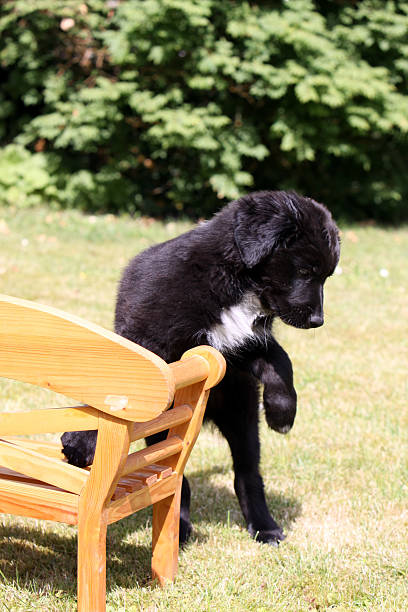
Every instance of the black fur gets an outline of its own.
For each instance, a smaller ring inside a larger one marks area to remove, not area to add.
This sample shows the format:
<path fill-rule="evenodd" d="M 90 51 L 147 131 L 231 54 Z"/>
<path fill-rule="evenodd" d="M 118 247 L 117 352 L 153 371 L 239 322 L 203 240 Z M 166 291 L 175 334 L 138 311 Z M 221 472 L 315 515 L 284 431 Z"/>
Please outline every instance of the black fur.
<path fill-rule="evenodd" d="M 263 403 L 268 426 L 284 434 L 292 427 L 296 412 L 296 399 L 290 359 L 272 336 L 272 324 L 275 316 L 298 328 L 318 327 L 323 324 L 323 283 L 333 273 L 339 258 L 339 242 L 337 228 L 326 208 L 313 200 L 296 194 L 278 191 L 253 193 L 229 204 L 209 221 L 174 239 L 146 250 L 133 259 L 125 270 L 120 284 L 116 308 L 115 329 L 117 333 L 153 351 L 169 362 L 179 359 L 184 351 L 199 344 L 213 344 L 223 352 L 228 362 L 226 377 L 210 394 L 206 417 L 214 422 L 228 441 L 232 454 L 235 476 L 234 486 L 250 534 L 263 542 L 276 543 L 284 537 L 281 529 L 270 515 L 265 500 L 263 483 L 259 470 L 260 449 L 258 429 L 259 383 L 264 384 Z M 63 435 L 64 452 L 72 463 L 82 466 L 92 460 L 96 435 L 88 432 L 75 432 Z M 189 512 L 190 491 L 188 481 L 183 481 L 180 540 L 184 543 L 191 531 Z M 240 336 L 247 324 L 250 320 L 250 334 Z"/>

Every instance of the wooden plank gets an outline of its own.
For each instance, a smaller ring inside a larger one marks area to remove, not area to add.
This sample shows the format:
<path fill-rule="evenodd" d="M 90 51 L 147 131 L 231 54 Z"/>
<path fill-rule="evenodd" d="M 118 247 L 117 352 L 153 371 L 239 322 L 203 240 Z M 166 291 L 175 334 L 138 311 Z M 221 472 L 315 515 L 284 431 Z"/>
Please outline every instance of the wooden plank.
<path fill-rule="evenodd" d="M 113 523 L 141 509 L 153 504 L 170 495 L 174 494 L 177 483 L 178 475 L 173 473 L 171 476 L 162 480 L 159 480 L 150 487 L 145 487 L 120 499 L 111 502 L 108 508 L 108 524 Z"/>
<path fill-rule="evenodd" d="M 135 441 L 170 428 L 184 423 L 190 420 L 193 413 L 191 407 L 187 405 L 181 405 L 175 408 L 172 408 L 163 413 L 158 417 L 147 423 L 135 423 L 132 430 L 131 441 Z"/>
<path fill-rule="evenodd" d="M 202 381 L 186 387 L 178 389 L 175 394 L 174 403 L 175 409 L 179 406 L 187 404 L 193 408 L 193 415 L 190 421 L 170 428 L 168 438 L 172 436 L 179 436 L 184 441 L 184 447 L 179 456 L 173 456 L 166 462 L 173 470 L 179 474 L 183 474 L 184 468 L 199 433 L 211 387 L 215 385 L 221 380 L 225 373 L 226 363 L 224 358 L 214 347 L 198 346 L 184 353 L 181 360 L 188 360 L 193 354 L 198 354 L 207 360 L 210 368 L 208 378 Z"/>
<path fill-rule="evenodd" d="M 118 487 L 119 487 L 123 488 L 126 492 L 127 493 L 131 493 L 136 490 L 143 488 L 144 484 L 140 481 L 136 481 L 125 478 L 121 478 L 118 483 Z M 115 492 L 116 494 L 116 489 Z"/>
<path fill-rule="evenodd" d="M 35 410 L 28 412 L 4 413 L 0 413 L 0 436 L 30 435 L 42 433 L 47 433 L 71 431 L 82 431 L 96 429 L 98 424 L 98 410 L 87 406 L 79 406 L 75 407 L 66 407 L 51 409 L 45 409 Z"/>
<path fill-rule="evenodd" d="M 125 488 L 121 486 L 117 486 L 112 496 L 112 500 L 114 500 L 119 499 L 125 496 L 128 492 Z"/>
<path fill-rule="evenodd" d="M 144 470 L 140 470 L 128 475 L 127 478 L 136 483 L 140 483 L 144 486 L 150 486 L 158 480 L 158 477 L 156 473 L 152 473 Z"/>
<path fill-rule="evenodd" d="M 174 377 L 169 367 L 160 357 L 120 336 L 91 323 L 53 308 L 18 299 L 0 295 L 0 376 L 34 384 L 57 392 L 121 418 L 133 421 L 147 421 L 156 417 L 171 404 L 175 392 Z"/>
<path fill-rule="evenodd" d="M 150 446 L 129 455 L 123 468 L 122 475 L 125 476 L 133 472 L 140 470 L 146 466 L 160 461 L 180 452 L 183 448 L 183 441 L 177 436 L 172 436 L 163 441 Z"/>
<path fill-rule="evenodd" d="M 157 579 L 161 585 L 165 585 L 167 581 L 173 581 L 177 572 L 178 562 L 179 538 L 180 506 L 182 478 L 180 474 L 177 483 L 175 493 L 153 504 L 152 537 L 152 558 L 151 563 L 153 579 Z"/>
<path fill-rule="evenodd" d="M 128 493 L 133 491 L 138 490 L 146 486 L 150 486 L 155 483 L 158 479 L 156 474 L 149 474 L 144 477 L 142 475 L 138 478 L 132 475 L 120 479 L 118 484 L 125 487 Z"/>
<path fill-rule="evenodd" d="M 123 467 L 128 456 L 132 424 L 126 421 L 119 421 L 113 417 L 102 414 L 99 423 L 97 441 L 94 458 L 92 465 L 84 469 L 87 473 L 89 478 L 87 485 L 81 492 L 81 507 L 86 521 L 86 513 L 101 513 L 104 506 L 114 493 L 123 472 Z"/>
<path fill-rule="evenodd" d="M 101 611 L 105 609 L 106 580 L 106 546 L 107 512 L 106 507 L 115 491 L 124 464 L 129 451 L 130 435 L 132 424 L 126 421 L 120 421 L 109 415 L 101 415 L 98 430 L 98 435 L 94 459 L 87 484 L 80 495 L 78 510 L 78 612 Z"/>
<path fill-rule="evenodd" d="M 30 449 L 40 453 L 40 454 L 58 459 L 62 461 L 66 461 L 66 457 L 62 452 L 62 447 L 61 443 L 55 443 L 43 441 L 27 439 L 15 437 L 7 437 L 9 436 L 0 438 L 6 442 L 12 443 L 22 448 Z"/>
<path fill-rule="evenodd" d="M 168 364 L 174 376 L 176 390 L 183 387 L 199 382 L 207 378 L 209 373 L 209 365 L 205 358 L 204 358 L 199 355 L 194 355 L 186 359 Z"/>
<path fill-rule="evenodd" d="M 151 464 L 153 465 L 146 466 L 144 469 L 145 472 L 150 472 L 156 474 L 159 480 L 160 479 L 165 478 L 171 475 L 173 472 L 172 468 L 164 465 Z"/>
<path fill-rule="evenodd" d="M 68 491 L 79 494 L 87 481 L 89 474 L 86 470 L 68 464 L 56 459 L 42 455 L 29 449 L 24 449 L 8 442 L 0 441 L 0 465 L 19 472 L 23 469 L 25 475 Z"/>
<path fill-rule="evenodd" d="M 12 470 L 2 467 L 0 470 L 0 479 L 13 480 L 13 481 L 20 482 L 33 485 L 34 486 L 38 486 L 55 490 L 64 490 L 59 487 L 56 487 L 53 485 L 48 484 Z"/>
<path fill-rule="evenodd" d="M 226 369 L 226 363 L 225 359 L 221 353 L 213 347 L 205 345 L 201 345 L 188 350 L 183 355 L 181 361 L 189 361 L 194 356 L 199 356 L 207 362 L 209 369 L 208 377 L 205 382 L 204 390 L 209 390 L 220 382 L 224 377 Z"/>
<path fill-rule="evenodd" d="M 200 355 L 207 362 L 209 369 L 207 377 L 186 386 L 179 386 L 175 394 L 174 403 L 175 407 L 185 404 L 190 405 L 193 409 L 193 415 L 189 422 L 171 427 L 168 436 L 169 440 L 174 434 L 180 436 L 184 444 L 183 451 L 179 454 L 171 457 L 165 462 L 174 469 L 177 476 L 177 482 L 174 494 L 154 503 L 153 508 L 152 565 L 153 578 L 157 578 L 162 585 L 169 580 L 173 580 L 177 570 L 178 558 L 179 532 L 180 498 L 183 473 L 185 465 L 199 433 L 207 401 L 210 388 L 219 382 L 225 371 L 225 360 L 216 350 L 209 347 L 198 347 L 189 351 L 182 356 L 182 360 L 188 362 L 193 355 Z M 166 479 L 161 482 L 166 484 Z"/>
<path fill-rule="evenodd" d="M 179 455 L 175 455 L 166 459 L 166 464 L 179 474 L 183 474 L 184 468 L 193 447 L 198 436 L 204 415 L 207 400 L 209 394 L 209 390 L 205 390 L 205 381 L 177 390 L 175 397 L 175 405 L 188 403 L 194 407 L 192 419 L 188 422 L 169 429 L 168 439 L 174 435 L 183 439 L 184 443 L 183 451 Z"/>
<path fill-rule="evenodd" d="M 0 480 L 0 512 L 41 519 L 51 520 L 71 524 L 77 524 L 78 496 L 74 494 L 47 488 L 9 480 Z"/>

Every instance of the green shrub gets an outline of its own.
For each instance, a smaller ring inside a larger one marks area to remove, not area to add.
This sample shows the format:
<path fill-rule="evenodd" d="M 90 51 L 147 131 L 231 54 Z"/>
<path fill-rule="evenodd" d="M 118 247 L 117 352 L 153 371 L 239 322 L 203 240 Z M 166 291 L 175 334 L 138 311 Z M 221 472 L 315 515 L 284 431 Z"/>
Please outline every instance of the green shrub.
<path fill-rule="evenodd" d="M 183 212 L 197 216 L 215 211 L 225 199 L 232 199 L 253 188 L 293 188 L 324 201 L 337 215 L 393 221 L 408 217 L 407 197 L 408 181 L 404 160 L 407 156 L 408 106 L 408 2 L 372 0 L 351 1 L 295 0 L 288 2 L 245 2 L 206 0 L 140 0 L 38 1 L 17 0 L 2 2 L 0 22 L 0 74 L 3 84 L 0 96 L 0 137 L 7 148 L 1 161 L 6 176 L 8 164 L 17 178 L 17 198 L 6 179 L 0 178 L 0 200 L 29 204 L 39 197 L 65 205 L 104 211 L 127 210 L 159 215 Z M 28 163 L 30 176 L 38 168 L 40 187 L 24 176 Z"/>
<path fill-rule="evenodd" d="M 55 177 L 50 166 L 51 156 L 46 156 L 41 153 L 32 154 L 22 146 L 12 144 L 0 149 L 0 202 L 21 207 L 35 205 L 58 198 L 58 191 L 55 184 Z"/>

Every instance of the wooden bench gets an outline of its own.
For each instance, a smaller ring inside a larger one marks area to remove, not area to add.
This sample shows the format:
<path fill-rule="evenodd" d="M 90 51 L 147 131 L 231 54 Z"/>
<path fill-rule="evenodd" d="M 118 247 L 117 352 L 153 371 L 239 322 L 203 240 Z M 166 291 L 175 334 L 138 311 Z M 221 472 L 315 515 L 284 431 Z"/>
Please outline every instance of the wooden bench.
<path fill-rule="evenodd" d="M 0 376 L 33 384 L 63 394 L 81 405 L 14 413 L 0 412 L 0 512 L 62 522 L 78 525 L 78 609 L 83 612 L 105 611 L 106 581 L 106 536 L 107 526 L 149 505 L 153 505 L 152 546 L 152 574 L 161 584 L 174 579 L 178 562 L 180 496 L 183 471 L 200 429 L 209 392 L 224 376 L 225 360 L 213 347 L 201 346 L 188 351 L 175 363 L 167 364 L 155 354 L 103 328 L 55 309 L 0 294 Z M 98 430 L 96 451 L 92 467 L 84 469 L 68 464 L 61 452 L 61 445 L 22 437 L 44 433 Z M 133 441 L 169 429 L 166 440 L 129 454 L 129 446 Z"/>

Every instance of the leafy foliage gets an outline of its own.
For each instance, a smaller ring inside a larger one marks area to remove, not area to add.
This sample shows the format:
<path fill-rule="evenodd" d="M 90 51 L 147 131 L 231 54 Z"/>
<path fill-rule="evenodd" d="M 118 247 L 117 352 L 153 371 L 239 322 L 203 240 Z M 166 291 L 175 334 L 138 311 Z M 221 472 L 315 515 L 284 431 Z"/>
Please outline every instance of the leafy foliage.
<path fill-rule="evenodd" d="M 224 198 L 232 199 L 252 188 L 292 188 L 322 200 L 336 213 L 358 218 L 406 219 L 408 183 L 404 160 L 408 152 L 408 1 L 376 0 L 347 1 L 295 0 L 288 2 L 243 2 L 207 0 L 107 0 L 37 2 L 5 1 L 0 10 L 0 74 L 3 84 L 0 96 L 0 137 L 6 146 L 1 158 L 0 199 L 9 202 L 35 202 L 40 199 L 97 210 L 129 210 L 161 215 L 182 212 L 197 216 L 213 212 Z"/>

